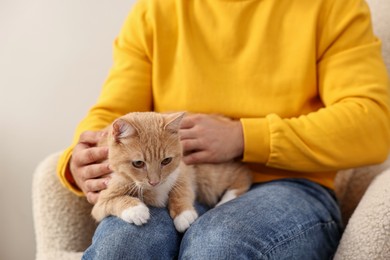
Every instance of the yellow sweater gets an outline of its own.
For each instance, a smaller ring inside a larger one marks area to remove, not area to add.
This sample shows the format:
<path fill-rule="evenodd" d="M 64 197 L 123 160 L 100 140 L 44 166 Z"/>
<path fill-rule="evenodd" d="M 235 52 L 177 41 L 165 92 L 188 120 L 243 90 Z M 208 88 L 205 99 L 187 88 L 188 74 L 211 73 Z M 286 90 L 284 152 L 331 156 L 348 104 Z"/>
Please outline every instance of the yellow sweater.
<path fill-rule="evenodd" d="M 133 7 L 119 35 L 114 43 L 114 63 L 97 102 L 77 128 L 73 143 L 63 154 L 58 165 L 58 172 L 63 184 L 78 194 L 82 193 L 66 179 L 68 162 L 81 131 L 102 129 L 117 117 L 132 111 L 185 111 L 205 113 L 217 113 L 241 120 L 243 126 L 245 147 L 242 161 L 250 163 L 256 171 L 255 182 L 261 182 L 280 178 L 299 177 L 308 178 L 332 189 L 335 170 L 380 162 L 387 157 L 390 142 L 389 85 L 386 69 L 381 57 L 381 42 L 373 35 L 368 6 L 360 0 L 163 0 L 139 0 Z"/>

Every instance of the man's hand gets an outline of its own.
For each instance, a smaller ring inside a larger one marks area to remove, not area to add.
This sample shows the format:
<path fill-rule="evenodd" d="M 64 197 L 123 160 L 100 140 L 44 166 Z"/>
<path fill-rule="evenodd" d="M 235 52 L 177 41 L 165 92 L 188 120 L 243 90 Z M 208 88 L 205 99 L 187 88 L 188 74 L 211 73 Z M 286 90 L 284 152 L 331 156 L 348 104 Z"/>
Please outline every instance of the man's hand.
<path fill-rule="evenodd" d="M 77 185 L 85 194 L 87 199 L 91 204 L 95 204 L 98 198 L 99 192 L 107 187 L 109 179 L 108 174 L 112 172 L 107 161 L 108 155 L 108 147 L 97 147 L 98 142 L 104 137 L 104 132 L 100 131 L 99 132 L 87 131 L 81 134 L 78 144 L 74 148 L 70 162 L 70 171 Z"/>
<path fill-rule="evenodd" d="M 186 164 L 209 163 L 219 163 L 228 161 L 241 156 L 243 152 L 244 147 L 243 132 L 241 122 L 229 119 L 225 117 L 213 115 L 197 114 L 192 115 L 190 114 L 183 118 L 181 125 L 180 131 L 179 131 L 183 148 L 184 157 L 183 160 Z"/>

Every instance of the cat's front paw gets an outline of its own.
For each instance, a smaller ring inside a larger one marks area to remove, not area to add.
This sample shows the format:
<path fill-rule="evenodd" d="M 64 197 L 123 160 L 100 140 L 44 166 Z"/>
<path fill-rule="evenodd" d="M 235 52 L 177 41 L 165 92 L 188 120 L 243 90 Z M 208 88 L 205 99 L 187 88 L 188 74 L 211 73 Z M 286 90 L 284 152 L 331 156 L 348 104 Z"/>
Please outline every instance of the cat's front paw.
<path fill-rule="evenodd" d="M 127 222 L 132 223 L 136 225 L 140 225 L 145 224 L 149 220 L 150 216 L 149 210 L 147 206 L 143 204 L 139 204 L 139 205 L 132 207 L 130 207 L 124 210 L 121 215 L 121 219 L 122 219 Z"/>
<path fill-rule="evenodd" d="M 188 229 L 193 222 L 198 218 L 198 216 L 197 212 L 193 209 L 189 210 L 186 210 L 184 211 L 174 218 L 174 224 L 177 231 L 182 232 L 183 232 Z"/>

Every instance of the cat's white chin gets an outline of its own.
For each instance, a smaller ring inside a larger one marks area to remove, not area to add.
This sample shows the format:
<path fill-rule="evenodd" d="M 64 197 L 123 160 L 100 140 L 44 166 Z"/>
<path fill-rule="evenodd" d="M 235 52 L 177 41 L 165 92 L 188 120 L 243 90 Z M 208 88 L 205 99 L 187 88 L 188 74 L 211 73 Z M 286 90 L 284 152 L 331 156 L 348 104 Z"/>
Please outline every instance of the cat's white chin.
<path fill-rule="evenodd" d="M 169 193 L 175 184 L 180 173 L 179 168 L 177 168 L 168 176 L 166 180 L 157 186 L 153 188 L 152 192 L 154 193 L 154 197 L 153 206 L 160 207 L 165 207 L 167 203 L 169 195 Z"/>
<path fill-rule="evenodd" d="M 132 207 L 130 207 L 122 211 L 121 215 L 121 219 L 129 223 L 133 223 L 136 225 L 141 225 L 145 224 L 149 220 L 150 216 L 149 210 L 147 206 L 143 204 L 139 204 L 139 205 Z"/>
<path fill-rule="evenodd" d="M 186 231 L 190 226 L 198 217 L 198 215 L 196 211 L 192 209 L 193 210 L 188 210 L 184 211 L 177 216 L 174 220 L 174 224 L 177 231 L 182 232 Z"/>

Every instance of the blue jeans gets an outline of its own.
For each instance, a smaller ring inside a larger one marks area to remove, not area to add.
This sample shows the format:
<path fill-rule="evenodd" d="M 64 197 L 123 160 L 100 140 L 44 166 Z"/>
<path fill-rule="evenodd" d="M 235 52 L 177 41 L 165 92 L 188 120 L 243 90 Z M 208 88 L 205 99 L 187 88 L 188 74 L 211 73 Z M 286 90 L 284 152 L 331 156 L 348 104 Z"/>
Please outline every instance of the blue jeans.
<path fill-rule="evenodd" d="M 129 224 L 116 217 L 108 217 L 100 223 L 93 238 L 93 243 L 84 253 L 83 259 L 102 259 L 107 260 L 122 259 L 208 259 L 290 259 L 331 259 L 338 245 L 342 232 L 341 217 L 339 209 L 332 192 L 321 186 L 307 180 L 299 179 L 285 179 L 255 185 L 245 194 L 216 208 L 210 209 L 197 203 L 196 208 L 200 216 L 184 234 L 177 233 L 166 208 L 151 208 L 151 218 L 147 224 L 140 226 Z"/>

